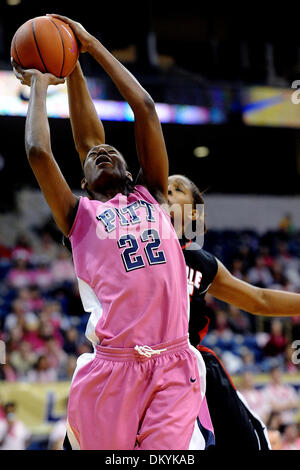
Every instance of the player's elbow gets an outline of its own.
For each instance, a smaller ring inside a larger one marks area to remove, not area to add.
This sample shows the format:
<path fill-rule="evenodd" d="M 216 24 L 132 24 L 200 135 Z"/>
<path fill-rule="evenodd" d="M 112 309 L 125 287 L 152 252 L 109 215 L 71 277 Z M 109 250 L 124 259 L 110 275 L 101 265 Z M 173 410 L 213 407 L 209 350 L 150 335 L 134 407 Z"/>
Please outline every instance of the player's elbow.
<path fill-rule="evenodd" d="M 144 105 L 147 110 L 151 112 L 153 112 L 155 109 L 155 105 L 154 101 L 151 96 L 150 96 L 147 92 L 144 97 Z"/>
<path fill-rule="evenodd" d="M 27 157 L 29 161 L 34 161 L 38 159 L 45 158 L 48 156 L 49 156 L 49 152 L 44 147 L 34 144 L 27 144 L 26 147 L 26 151 Z"/>
<path fill-rule="evenodd" d="M 150 95 L 145 91 L 144 92 L 139 98 L 136 104 L 135 109 L 135 113 L 139 113 L 145 115 L 150 116 L 150 117 L 155 114 L 156 110 L 154 101 Z"/>

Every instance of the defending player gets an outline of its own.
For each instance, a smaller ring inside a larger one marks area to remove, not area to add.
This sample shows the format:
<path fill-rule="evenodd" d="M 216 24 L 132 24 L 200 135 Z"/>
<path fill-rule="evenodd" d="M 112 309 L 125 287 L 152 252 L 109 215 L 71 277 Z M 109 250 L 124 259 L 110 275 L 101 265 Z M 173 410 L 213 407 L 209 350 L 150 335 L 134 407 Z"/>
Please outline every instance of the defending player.
<path fill-rule="evenodd" d="M 207 332 L 209 320 L 205 313 L 205 296 L 206 292 L 223 301 L 255 315 L 278 316 L 287 316 L 300 315 L 300 295 L 298 294 L 255 287 L 234 277 L 218 259 L 201 248 L 194 239 L 185 238 L 184 234 L 190 232 L 191 224 L 203 215 L 202 209 L 203 201 L 200 191 L 194 183 L 186 177 L 181 175 L 173 175 L 169 177 L 168 200 L 170 208 L 183 251 L 189 272 L 193 270 L 195 280 L 190 298 L 190 320 L 189 327 L 191 343 L 201 351 L 207 370 L 207 379 L 206 396 L 215 433 L 216 448 L 228 449 L 233 445 L 240 449 L 269 449 L 269 444 L 264 424 L 248 408 L 241 394 L 237 391 L 223 365 L 213 351 L 201 345 L 202 340 Z"/>
<path fill-rule="evenodd" d="M 51 148 L 49 128 L 46 111 L 46 96 L 48 85 L 60 83 L 55 77 L 32 70 L 22 70 L 15 65 L 16 76 L 31 88 L 25 131 L 26 152 L 29 162 L 60 229 L 71 240 L 74 263 L 84 308 L 91 313 L 86 333 L 95 346 L 95 352 L 80 358 L 73 378 L 68 405 L 68 435 L 73 449 L 188 449 L 192 444 L 198 448 L 196 420 L 205 386 L 205 367 L 199 351 L 193 351 L 188 341 L 188 303 L 185 260 L 169 217 L 159 204 L 167 200 L 168 178 L 168 160 L 163 136 L 153 100 L 124 66 L 119 63 L 96 38 L 92 36 L 80 25 L 67 18 L 55 15 L 71 26 L 81 46 L 81 52 L 88 51 L 108 74 L 134 112 L 136 145 L 145 185 L 134 186 L 124 158 L 115 147 L 105 144 L 103 127 L 97 116 L 79 65 L 68 80 L 70 115 L 75 144 L 82 162 L 84 174 L 82 185 L 90 196 L 78 198 L 72 193 L 55 161 Z"/>

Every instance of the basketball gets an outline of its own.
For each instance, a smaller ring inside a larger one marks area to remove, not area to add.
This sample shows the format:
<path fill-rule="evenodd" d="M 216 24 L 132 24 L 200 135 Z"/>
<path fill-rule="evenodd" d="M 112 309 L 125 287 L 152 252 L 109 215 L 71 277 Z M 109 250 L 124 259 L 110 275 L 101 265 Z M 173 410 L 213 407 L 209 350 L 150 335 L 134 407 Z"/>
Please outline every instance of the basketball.
<path fill-rule="evenodd" d="M 58 19 L 46 16 L 40 16 L 29 20 L 19 27 L 12 40 L 11 47 L 11 55 L 16 63 L 24 69 L 36 69 L 44 73 L 48 72 L 60 78 L 67 77 L 73 70 L 78 59 L 79 51 L 77 40 L 71 28 L 65 23 Z"/>

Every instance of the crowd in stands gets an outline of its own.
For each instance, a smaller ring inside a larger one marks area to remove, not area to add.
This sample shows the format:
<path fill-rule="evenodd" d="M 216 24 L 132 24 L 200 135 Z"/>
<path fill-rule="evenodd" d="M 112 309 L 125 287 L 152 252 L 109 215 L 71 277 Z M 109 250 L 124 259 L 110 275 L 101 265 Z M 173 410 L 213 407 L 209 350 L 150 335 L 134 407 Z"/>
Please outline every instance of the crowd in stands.
<path fill-rule="evenodd" d="M 0 272 L 1 283 L 0 300 L 0 311 L 1 339 L 6 343 L 6 363 L 0 368 L 0 379 L 8 381 L 51 382 L 59 380 L 69 380 L 72 376 L 78 355 L 91 351 L 91 347 L 84 335 L 87 316 L 83 311 L 71 256 L 67 249 L 55 241 L 48 232 L 44 232 L 41 236 L 39 243 L 35 245 L 31 244 L 25 236 L 21 235 L 12 249 L 1 247 Z"/>
<path fill-rule="evenodd" d="M 0 364 L 0 381 L 13 382 L 21 381 L 46 383 L 70 380 L 76 365 L 76 358 L 83 353 L 92 351 L 92 347 L 84 335 L 88 315 L 83 310 L 70 252 L 52 236 L 52 232 L 44 229 L 34 243 L 28 235 L 20 234 L 13 247 L 0 244 L 0 339 L 6 343 L 6 364 Z M 265 420 L 273 433 L 274 447 L 300 449 L 299 418 L 299 392 L 293 387 L 283 383 L 280 373 L 287 374 L 291 377 L 300 372 L 300 358 L 294 343 L 300 339 L 300 317 L 286 318 L 272 318 L 256 317 L 219 301 L 207 294 L 207 306 L 213 318 L 203 344 L 211 348 L 218 354 L 230 374 L 239 375 L 242 379 L 241 388 L 251 407 Z M 235 276 L 257 286 L 291 291 L 300 293 L 300 235 L 288 225 L 262 235 L 252 231 L 207 231 L 204 248 L 219 258 Z M 270 383 L 258 388 L 253 381 L 254 374 L 270 374 Z M 286 408 L 278 406 L 287 400 Z M 0 425 L 0 449 L 1 445 L 1 429 Z"/>

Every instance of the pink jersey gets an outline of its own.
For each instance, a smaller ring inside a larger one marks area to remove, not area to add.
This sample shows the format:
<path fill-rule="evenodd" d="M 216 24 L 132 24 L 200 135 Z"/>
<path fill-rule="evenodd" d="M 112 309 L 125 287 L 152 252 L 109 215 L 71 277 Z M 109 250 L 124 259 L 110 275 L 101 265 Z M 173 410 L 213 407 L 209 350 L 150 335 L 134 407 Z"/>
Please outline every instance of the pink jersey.
<path fill-rule="evenodd" d="M 72 246 L 74 264 L 84 309 L 91 314 L 85 335 L 94 343 L 102 346 L 131 348 L 137 345 L 154 345 L 171 341 L 188 334 L 188 301 L 185 260 L 170 218 L 145 187 L 138 185 L 128 197 L 119 194 L 105 203 L 81 196 L 76 217 L 69 236 Z"/>

